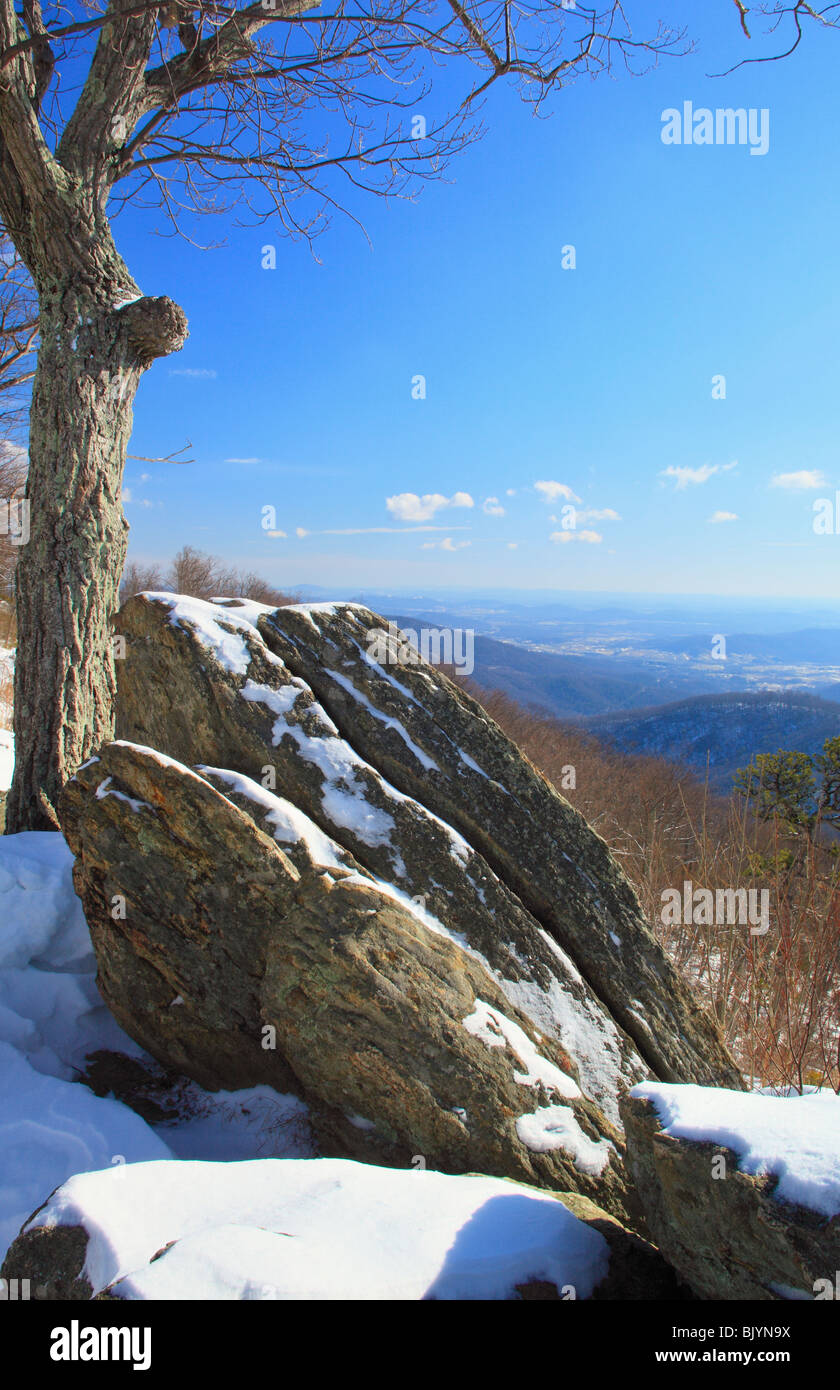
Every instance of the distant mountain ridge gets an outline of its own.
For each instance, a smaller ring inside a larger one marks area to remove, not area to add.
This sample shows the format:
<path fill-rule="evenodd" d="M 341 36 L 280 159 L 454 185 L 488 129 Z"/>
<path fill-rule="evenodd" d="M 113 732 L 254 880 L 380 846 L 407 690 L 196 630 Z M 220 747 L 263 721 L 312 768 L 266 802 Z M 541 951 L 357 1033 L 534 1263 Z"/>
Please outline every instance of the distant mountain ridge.
<path fill-rule="evenodd" d="M 724 633 L 727 653 L 731 656 L 748 656 L 758 660 L 785 663 L 805 662 L 812 663 L 820 662 L 836 666 L 840 660 L 840 631 L 836 628 L 804 628 L 798 630 L 779 633 Z M 639 643 L 644 648 L 695 657 L 705 656 L 710 652 L 713 634 L 694 633 L 674 638 L 651 638 Z"/>
<path fill-rule="evenodd" d="M 812 754 L 821 751 L 826 738 L 840 734 L 840 703 L 801 692 L 762 691 L 705 695 L 629 712 L 598 715 L 579 722 L 596 737 L 623 752 L 648 754 L 682 762 L 703 778 L 708 765 L 710 785 L 719 792 L 729 792 L 736 769 L 749 763 L 755 753 L 792 749 Z"/>
<path fill-rule="evenodd" d="M 475 669 L 470 675 L 485 690 L 499 690 L 524 706 L 563 719 L 577 719 L 618 710 L 629 710 L 716 690 L 727 677 L 723 671 L 709 675 L 696 671 L 681 671 L 645 659 L 617 661 L 612 655 L 569 655 L 534 649 L 513 642 L 479 635 L 474 638 Z M 437 621 L 388 613 L 388 618 L 401 629 L 446 628 L 452 626 L 448 614 Z"/>

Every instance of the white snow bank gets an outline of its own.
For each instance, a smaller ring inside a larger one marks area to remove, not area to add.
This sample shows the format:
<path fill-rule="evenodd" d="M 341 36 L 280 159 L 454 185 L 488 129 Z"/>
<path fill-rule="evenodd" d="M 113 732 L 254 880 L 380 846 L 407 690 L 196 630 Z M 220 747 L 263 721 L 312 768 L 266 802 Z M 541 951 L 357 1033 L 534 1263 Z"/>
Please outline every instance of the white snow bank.
<path fill-rule="evenodd" d="M 305 1104 L 293 1097 L 278 1095 L 264 1086 L 236 1092 L 211 1094 L 185 1079 L 171 1098 L 179 1119 L 152 1128 L 131 1109 L 113 1098 L 101 1098 L 76 1080 L 90 1052 L 109 1051 L 131 1056 L 153 1067 L 152 1059 L 120 1029 L 101 999 L 95 984 L 96 965 L 84 916 L 72 884 L 72 855 L 61 835 L 51 832 L 29 832 L 0 838 L 0 1258 L 22 1224 L 57 1185 L 81 1171 L 175 1156 L 193 1159 L 250 1159 L 262 1154 L 312 1156 Z"/>
<path fill-rule="evenodd" d="M 0 837 L 0 920 L 4 924 L 0 933 L 0 970 L 26 965 L 49 946 L 52 964 L 57 967 L 78 963 L 91 956 L 89 934 L 80 903 L 74 892 L 71 874 L 73 859 L 70 851 L 61 835 L 53 832 L 24 832 L 16 835 Z"/>
<path fill-rule="evenodd" d="M 96 1292 L 117 1280 L 120 1296 L 136 1299 L 343 1299 L 500 1299 L 514 1295 L 516 1285 L 531 1279 L 551 1281 L 569 1297 L 587 1298 L 608 1271 L 609 1251 L 605 1238 L 576 1218 L 553 1196 L 498 1179 L 376 1167 L 336 1159 L 272 1160 L 234 1164 L 156 1162 L 71 1178 L 53 1197 L 31 1226 L 83 1224 L 90 1236 L 85 1270 Z M 177 1243 L 153 1262 L 153 1257 L 172 1241 Z"/>
<path fill-rule="evenodd" d="M 650 1100 L 654 1104 L 664 1132 L 677 1138 L 711 1142 L 733 1150 L 738 1156 L 738 1169 L 752 1176 L 769 1174 L 779 1179 L 774 1196 L 801 1205 L 830 1218 L 840 1213 L 840 1099 L 832 1092 L 822 1091 L 799 1096 L 778 1097 L 695 1085 L 675 1085 L 647 1082 L 634 1087 L 630 1094 Z"/>
<path fill-rule="evenodd" d="M 72 1175 L 113 1165 L 171 1157 L 170 1149 L 139 1116 L 117 1100 L 97 1097 L 83 1085 L 70 1083 L 36 1071 L 22 1053 L 4 1041 L 0 1041 L 0 1167 L 3 1173 L 0 1188 L 0 1251 L 4 1252 L 24 1222 L 55 1187 Z"/>
<path fill-rule="evenodd" d="M 121 1031 L 104 1006 L 94 983 L 95 966 L 88 929 L 71 881 L 72 855 L 60 834 L 48 832 L 27 832 L 0 838 L 0 1166 L 0 1252 L 4 1253 L 22 1223 L 57 1184 L 83 1169 L 98 1169 L 111 1163 L 169 1157 L 171 1150 L 135 1113 L 115 1100 L 99 1098 L 72 1080 L 87 1053 L 102 1047 L 138 1054 L 139 1050 Z"/>

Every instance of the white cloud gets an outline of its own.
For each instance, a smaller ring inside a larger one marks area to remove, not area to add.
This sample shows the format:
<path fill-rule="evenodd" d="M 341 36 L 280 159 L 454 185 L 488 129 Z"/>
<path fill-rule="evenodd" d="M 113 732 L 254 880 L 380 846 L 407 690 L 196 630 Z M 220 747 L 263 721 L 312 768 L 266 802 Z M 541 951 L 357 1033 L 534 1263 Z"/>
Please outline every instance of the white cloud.
<path fill-rule="evenodd" d="M 451 537 L 448 537 L 439 542 L 427 542 L 423 543 L 421 548 L 429 550 L 437 548 L 449 553 L 453 553 L 459 550 L 470 546 L 472 542 L 466 541 L 454 542 Z"/>
<path fill-rule="evenodd" d="M 588 544 L 602 544 L 603 538 L 601 534 L 592 530 L 564 530 L 555 532 L 550 535 L 550 540 L 555 543 L 566 544 L 576 541 Z"/>
<path fill-rule="evenodd" d="M 296 527 L 296 535 L 298 538 L 302 538 L 306 537 L 309 533 L 306 529 L 301 527 Z"/>
<path fill-rule="evenodd" d="M 818 470 L 802 470 L 797 472 L 775 474 L 771 480 L 770 487 L 794 490 L 805 490 L 819 488 L 825 486 L 825 479 L 823 473 Z"/>
<path fill-rule="evenodd" d="M 518 543 L 514 542 L 508 542 L 506 547 L 510 550 L 514 550 L 518 549 Z"/>
<path fill-rule="evenodd" d="M 256 464 L 262 461 L 259 457 L 239 457 L 235 456 L 224 459 L 225 464 Z"/>
<path fill-rule="evenodd" d="M 516 495 L 516 489 L 511 488 L 506 489 L 506 494 L 508 497 L 512 497 Z"/>
<path fill-rule="evenodd" d="M 578 524 L 590 521 L 617 521 L 622 520 L 620 516 L 614 509 L 608 508 L 603 509 L 589 508 L 581 508 L 576 511 L 576 521 Z"/>
<path fill-rule="evenodd" d="M 577 502 L 581 500 L 568 485 L 550 480 L 536 481 L 534 485 L 536 491 L 540 493 L 545 501 L 554 502 L 558 497 L 562 497 L 568 501 Z"/>
<path fill-rule="evenodd" d="M 485 499 L 483 506 L 483 511 L 488 515 L 500 517 L 505 515 L 505 508 L 500 505 L 498 497 L 492 496 Z"/>
<path fill-rule="evenodd" d="M 732 512 L 717 510 L 708 520 L 709 524 L 715 524 L 729 522 L 739 520 L 738 515 Z"/>
<path fill-rule="evenodd" d="M 170 375 L 190 378 L 195 379 L 214 379 L 219 375 L 215 369 L 182 368 L 180 369 L 170 369 Z"/>
<path fill-rule="evenodd" d="M 271 538 L 287 538 L 287 534 L 285 531 L 277 529 L 279 530 L 272 530 L 265 533 Z"/>
<path fill-rule="evenodd" d="M 121 495 L 123 504 L 137 505 L 150 510 L 155 504 L 150 500 L 145 498 L 135 498 L 131 488 L 123 487 Z"/>
<path fill-rule="evenodd" d="M 472 497 L 466 492 L 456 492 L 450 499 L 441 494 L 426 494 L 422 496 L 407 492 L 398 494 L 386 499 L 387 510 L 398 520 L 419 522 L 430 519 L 440 510 L 452 507 L 472 508 L 474 504 Z"/>
<path fill-rule="evenodd" d="M 441 532 L 453 530 L 467 530 L 471 528 L 464 526 L 417 525 L 400 527 L 386 526 L 370 527 L 330 528 L 312 531 L 297 527 L 297 536 L 322 535 L 348 536 L 381 534 L 388 535 L 401 535 L 413 533 L 420 533 Z"/>
<path fill-rule="evenodd" d="M 737 467 L 737 460 L 727 465 L 715 465 L 705 464 L 697 468 L 693 468 L 685 466 L 670 466 L 660 472 L 659 476 L 676 478 L 676 490 L 683 490 L 690 485 L 700 485 L 705 483 L 714 475 L 728 472 Z"/>

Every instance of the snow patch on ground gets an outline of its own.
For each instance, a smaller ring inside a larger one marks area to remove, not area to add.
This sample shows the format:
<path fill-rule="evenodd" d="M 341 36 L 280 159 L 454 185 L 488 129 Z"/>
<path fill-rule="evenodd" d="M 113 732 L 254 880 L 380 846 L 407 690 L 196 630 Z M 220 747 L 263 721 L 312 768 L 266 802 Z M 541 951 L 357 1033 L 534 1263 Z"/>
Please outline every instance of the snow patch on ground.
<path fill-rule="evenodd" d="M 96 1292 L 118 1281 L 119 1296 L 131 1299 L 347 1299 L 349 1290 L 356 1299 L 501 1299 L 514 1295 L 516 1286 L 532 1279 L 553 1282 L 558 1289 L 573 1287 L 578 1298 L 586 1298 L 609 1271 L 609 1250 L 603 1236 L 575 1218 L 556 1198 L 499 1179 L 391 1169 L 332 1159 L 274 1160 L 234 1164 L 157 1162 L 74 1177 L 54 1196 L 32 1225 L 83 1225 L 89 1233 L 86 1273 Z M 172 1241 L 171 1249 L 152 1261 Z"/>
<path fill-rule="evenodd" d="M 115 1168 L 120 1182 L 126 1165 L 165 1158 L 242 1160 L 265 1154 L 311 1157 L 315 1152 L 309 1133 L 306 1106 L 295 1097 L 279 1095 L 266 1087 L 212 1095 L 186 1079 L 178 1085 L 176 1120 L 151 1126 L 126 1105 L 112 1097 L 99 1097 L 77 1080 L 90 1053 L 102 1051 L 122 1054 L 155 1069 L 154 1061 L 122 1031 L 102 1001 L 95 983 L 96 966 L 87 925 L 72 883 L 72 855 L 61 835 L 53 832 L 27 832 L 0 838 L 0 1199 L 0 1261 L 24 1222 L 55 1187 L 82 1171 Z"/>

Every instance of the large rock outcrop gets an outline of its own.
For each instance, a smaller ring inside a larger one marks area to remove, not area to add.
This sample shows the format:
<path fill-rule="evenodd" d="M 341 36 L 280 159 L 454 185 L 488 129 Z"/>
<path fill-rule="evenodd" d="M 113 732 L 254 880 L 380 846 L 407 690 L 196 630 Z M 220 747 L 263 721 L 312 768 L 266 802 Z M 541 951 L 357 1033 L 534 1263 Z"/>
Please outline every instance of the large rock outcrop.
<path fill-rule="evenodd" d="M 428 1167 L 452 1173 L 479 1172 L 597 1196 L 600 1205 L 635 1225 L 638 1217 L 623 1170 L 621 1135 L 577 1084 L 575 1063 L 554 1038 L 538 1035 L 529 1018 L 513 1007 L 484 963 L 409 900 L 375 878 L 292 805 L 224 769 L 202 776 L 150 749 L 117 742 L 104 747 L 65 788 L 61 823 L 76 860 L 73 877 L 92 933 L 101 992 L 121 1025 L 153 1055 L 213 1089 L 268 1084 L 281 1091 L 296 1090 L 312 1103 L 322 1135 L 336 1149 L 408 1167 L 419 1156 Z M 271 838 L 247 812 L 253 808 L 276 831 Z M 232 785 L 244 811 L 218 789 Z"/>
<path fill-rule="evenodd" d="M 584 1194 L 635 1228 L 640 1214 L 624 1169 L 618 1098 L 647 1074 L 738 1085 L 741 1081 L 716 1031 L 661 951 L 605 845 L 478 707 L 432 666 L 391 661 L 394 634 L 373 613 L 347 605 L 273 609 L 237 601 L 214 605 L 167 594 L 130 599 L 120 615 L 118 733 L 65 789 L 61 823 L 76 858 L 75 881 L 91 929 L 103 995 L 123 1027 L 157 1059 L 212 1089 L 265 1084 L 306 1097 L 326 1151 L 396 1164 L 418 1161 L 452 1173 L 480 1171 Z"/>
<path fill-rule="evenodd" d="M 668 1133 L 667 1111 L 682 1099 L 675 1093 L 699 1091 L 694 1087 L 641 1087 L 620 1101 L 628 1148 L 628 1167 L 644 1207 L 648 1228 L 662 1254 L 699 1298 L 713 1300 L 779 1300 L 836 1297 L 836 1272 L 840 1267 L 840 1201 L 836 1176 L 828 1184 L 834 1188 L 833 1200 L 826 1201 L 824 1174 L 836 1169 L 840 1101 L 836 1097 L 772 1099 L 711 1091 L 687 1098 L 702 1115 L 717 1117 L 708 1127 L 720 1131 L 716 1137 L 688 1137 Z M 816 1101 L 828 1113 L 808 1130 L 806 1109 Z M 744 1171 L 744 1150 L 751 1150 L 753 1172 Z M 791 1199 L 786 1180 L 798 1197 L 808 1193 L 811 1204 Z M 762 1144 L 768 1145 L 768 1159 L 761 1158 Z"/>
<path fill-rule="evenodd" d="M 117 622 L 127 648 L 119 667 L 118 735 L 159 749 L 189 765 L 203 763 L 238 771 L 275 788 L 346 849 L 372 874 L 423 900 L 427 910 L 489 964 L 510 999 L 575 1055 L 583 1088 L 616 1121 L 618 1095 L 643 1075 L 738 1087 L 742 1081 L 714 1026 L 649 931 L 632 890 L 602 841 L 477 705 L 436 669 L 408 654 L 383 619 L 356 605 L 301 605 L 274 611 L 232 601 L 224 607 L 158 595 L 130 599 Z"/>
<path fill-rule="evenodd" d="M 271 649 L 297 678 L 303 678 L 349 743 L 403 793 L 422 799 L 424 805 L 464 835 L 540 924 L 574 960 L 579 970 L 660 1079 L 718 1083 L 727 1072 L 736 1086 L 741 1082 L 721 1047 L 713 1025 L 648 929 L 632 888 L 599 836 L 522 754 L 477 703 L 426 661 L 382 618 L 358 604 L 337 604 L 286 607 L 261 616 L 257 626 Z"/>

